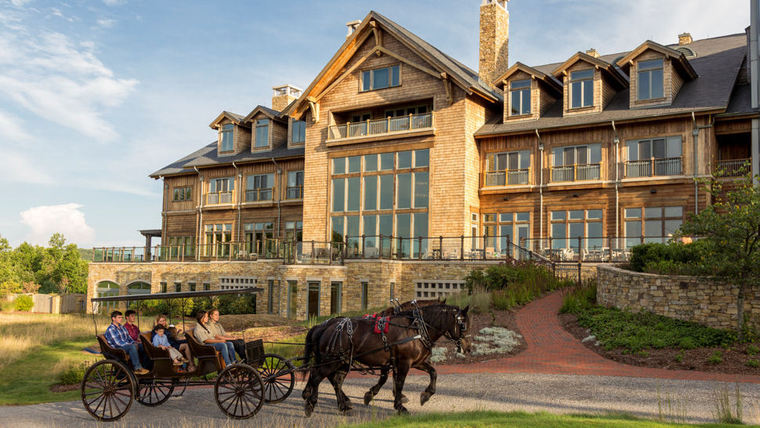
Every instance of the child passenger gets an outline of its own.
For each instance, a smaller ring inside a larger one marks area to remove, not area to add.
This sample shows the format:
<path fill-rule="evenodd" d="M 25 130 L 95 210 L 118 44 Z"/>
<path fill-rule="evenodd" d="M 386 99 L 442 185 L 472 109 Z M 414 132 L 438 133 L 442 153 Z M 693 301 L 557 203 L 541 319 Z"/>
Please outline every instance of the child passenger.
<path fill-rule="evenodd" d="M 165 327 L 159 324 L 154 327 L 153 331 L 154 335 L 152 340 L 152 344 L 157 347 L 161 349 L 168 350 L 171 358 L 174 360 L 174 365 L 179 366 L 188 361 L 183 356 L 179 351 L 171 346 L 165 333 Z"/>

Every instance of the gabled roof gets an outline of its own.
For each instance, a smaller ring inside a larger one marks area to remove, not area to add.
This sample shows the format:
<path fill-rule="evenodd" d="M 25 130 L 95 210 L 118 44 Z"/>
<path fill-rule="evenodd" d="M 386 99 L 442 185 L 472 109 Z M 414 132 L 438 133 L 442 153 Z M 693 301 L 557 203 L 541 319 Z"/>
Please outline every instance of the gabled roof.
<path fill-rule="evenodd" d="M 493 83 L 496 87 L 501 88 L 504 86 L 504 81 L 508 80 L 510 76 L 521 71 L 530 75 L 534 78 L 543 81 L 544 83 L 560 92 L 562 91 L 562 83 L 553 76 L 544 73 L 532 67 L 526 65 L 520 62 L 516 62 L 501 76 L 499 78 L 495 79 Z"/>
<path fill-rule="evenodd" d="M 298 116 L 305 111 L 302 107 L 307 101 L 323 92 L 342 72 L 343 65 L 349 62 L 373 30 L 373 26 L 379 26 L 417 54 L 438 72 L 445 73 L 453 82 L 469 93 L 476 93 L 489 100 L 496 103 L 502 101 L 501 95 L 479 79 L 478 74 L 474 71 L 461 63 L 445 54 L 405 28 L 375 11 L 370 11 L 357 28 L 347 39 L 298 99 L 284 110 L 283 114 Z"/>
<path fill-rule="evenodd" d="M 282 121 L 287 121 L 281 115 L 279 111 L 261 105 L 257 105 L 243 120 L 245 122 L 250 122 L 251 120 L 256 114 L 261 113 L 273 120 Z"/>
<path fill-rule="evenodd" d="M 277 147 L 270 151 L 254 152 L 245 152 L 232 156 L 218 156 L 217 146 L 217 142 L 215 141 L 189 155 L 182 158 L 160 169 L 149 175 L 152 178 L 158 179 L 163 176 L 176 175 L 190 173 L 194 172 L 193 167 L 201 168 L 222 165 L 228 165 L 234 162 L 238 163 L 262 161 L 271 161 L 271 159 L 304 158 L 304 148 L 289 149 L 285 144 Z"/>
<path fill-rule="evenodd" d="M 233 113 L 226 111 L 222 111 L 217 117 L 209 126 L 213 129 L 217 129 L 221 121 L 226 118 L 233 122 L 236 125 L 244 125 L 244 117 L 241 115 Z"/>
<path fill-rule="evenodd" d="M 578 62 L 581 61 L 591 64 L 605 72 L 612 77 L 615 82 L 622 87 L 628 86 L 628 78 L 620 70 L 613 65 L 601 59 L 582 52 L 578 52 L 551 72 L 556 78 L 566 73 L 566 70 Z"/>
<path fill-rule="evenodd" d="M 682 52 L 670 47 L 664 46 L 650 40 L 647 40 L 623 57 L 617 61 L 617 65 L 622 68 L 627 68 L 630 64 L 630 62 L 647 50 L 652 50 L 660 53 L 672 60 L 673 64 L 678 68 L 681 73 L 690 79 L 693 79 L 697 77 L 697 73 L 691 65 L 689 61 Z"/>

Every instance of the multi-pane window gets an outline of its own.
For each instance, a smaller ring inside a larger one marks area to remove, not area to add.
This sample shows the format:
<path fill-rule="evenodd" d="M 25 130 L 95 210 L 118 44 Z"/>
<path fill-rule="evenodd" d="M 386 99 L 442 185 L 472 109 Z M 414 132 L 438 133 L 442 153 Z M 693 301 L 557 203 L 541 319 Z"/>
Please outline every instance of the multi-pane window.
<path fill-rule="evenodd" d="M 275 250 L 276 244 L 274 240 L 274 228 L 272 222 L 260 222 L 258 223 L 249 223 L 244 225 L 245 250 L 250 253 L 254 253 L 263 256 L 273 253 Z"/>
<path fill-rule="evenodd" d="M 594 90 L 593 85 L 594 73 L 594 69 L 589 69 L 585 70 L 575 71 L 570 73 L 570 98 L 571 108 L 578 108 L 593 106 Z"/>
<path fill-rule="evenodd" d="M 295 121 L 295 120 L 291 122 L 291 143 L 296 144 L 301 144 L 305 142 L 306 121 Z"/>
<path fill-rule="evenodd" d="M 269 119 L 261 119 L 256 121 L 255 136 L 255 140 L 254 147 L 259 148 L 268 147 L 269 143 Z"/>
<path fill-rule="evenodd" d="M 495 186 L 528 184 L 529 179 L 530 161 L 530 150 L 521 151 L 494 153 L 488 154 L 486 158 L 486 165 L 485 186 Z"/>
<path fill-rule="evenodd" d="M 285 224 L 285 237 L 286 241 L 294 241 L 298 242 L 302 241 L 302 235 L 303 223 L 300 221 L 286 221 Z"/>
<path fill-rule="evenodd" d="M 673 206 L 669 207 L 647 207 L 643 208 L 639 207 L 626 208 L 624 211 L 625 225 L 626 247 L 631 247 L 643 243 L 648 243 L 655 242 L 662 243 L 666 242 L 681 225 L 683 221 L 683 207 L 679 206 Z"/>
<path fill-rule="evenodd" d="M 391 109 L 385 111 L 385 117 L 398 117 L 411 115 L 424 114 L 432 111 L 432 107 L 426 104 L 424 105 L 410 106 L 406 107 L 402 107 Z"/>
<path fill-rule="evenodd" d="M 510 82 L 510 100 L 511 106 L 510 111 L 510 115 L 514 116 L 519 115 L 527 115 L 531 113 L 531 79 L 521 80 Z"/>
<path fill-rule="evenodd" d="M 234 124 L 224 124 L 222 130 L 221 151 L 224 152 L 232 151 L 234 147 L 233 142 Z"/>
<path fill-rule="evenodd" d="M 222 257 L 230 255 L 230 243 L 232 240 L 232 225 L 228 223 L 229 224 L 209 224 L 205 225 L 205 242 L 203 254 L 207 256 L 215 256 Z"/>
<path fill-rule="evenodd" d="M 602 221 L 603 213 L 601 209 L 590 209 L 588 210 L 559 210 L 550 212 L 551 234 L 551 249 L 557 249 L 569 248 L 579 253 L 579 248 L 586 249 L 601 249 L 603 244 L 603 234 Z"/>
<path fill-rule="evenodd" d="M 183 256 L 185 257 L 194 256 L 194 238 L 190 236 L 185 236 L 181 237 L 168 237 L 169 250 L 171 258 L 175 258 Z"/>
<path fill-rule="evenodd" d="M 261 174 L 259 175 L 252 175 L 247 177 L 246 186 L 246 201 L 269 201 L 273 199 L 274 178 L 274 174 Z"/>
<path fill-rule="evenodd" d="M 350 249 L 361 247 L 361 235 L 367 236 L 364 242 L 365 253 L 371 256 L 382 250 L 390 254 L 391 247 L 390 236 L 404 238 L 394 243 L 401 254 L 408 256 L 412 253 L 416 254 L 427 249 L 427 241 L 411 243 L 413 237 L 427 237 L 428 231 L 427 209 L 429 202 L 429 153 L 427 149 L 390 153 L 370 154 L 359 157 L 334 158 L 332 162 L 331 201 L 332 220 L 331 237 L 333 241 L 347 242 Z M 378 235 L 383 235 L 383 241 L 379 239 Z"/>
<path fill-rule="evenodd" d="M 551 173 L 551 178 L 552 182 L 595 180 L 600 179 L 601 148 L 601 144 L 589 144 L 591 145 L 558 147 L 553 149 L 553 165 Z"/>
<path fill-rule="evenodd" d="M 626 177 L 639 177 L 673 175 L 680 175 L 682 172 L 681 150 L 682 146 L 681 136 L 666 137 L 640 140 L 627 141 L 628 161 L 626 164 L 625 173 Z"/>
<path fill-rule="evenodd" d="M 503 212 L 498 214 L 494 213 L 483 214 L 483 232 L 486 237 L 486 250 L 493 248 L 495 253 L 500 254 L 513 253 L 512 249 L 508 248 L 512 243 L 513 245 L 530 247 L 530 242 L 526 242 L 530 237 L 530 212 Z"/>
<path fill-rule="evenodd" d="M 383 68 L 363 71 L 361 74 L 361 85 L 362 91 L 366 91 L 386 88 L 391 87 L 395 87 L 400 85 L 400 65 L 394 65 L 394 66 Z"/>
<path fill-rule="evenodd" d="M 303 199 L 304 173 L 301 169 L 301 171 L 288 171 L 286 194 L 286 199 Z"/>
<path fill-rule="evenodd" d="M 177 187 L 173 189 L 173 201 L 188 201 L 192 200 L 192 186 L 186 187 Z"/>
<path fill-rule="evenodd" d="M 656 60 L 642 61 L 638 62 L 638 100 L 644 100 L 662 98 L 664 93 L 663 86 L 663 59 L 654 59 Z"/>
<path fill-rule="evenodd" d="M 207 203 L 209 204 L 232 203 L 232 193 L 234 189 L 234 179 L 230 177 L 226 177 L 224 178 L 217 178 L 209 180 L 209 193 L 207 199 Z"/>

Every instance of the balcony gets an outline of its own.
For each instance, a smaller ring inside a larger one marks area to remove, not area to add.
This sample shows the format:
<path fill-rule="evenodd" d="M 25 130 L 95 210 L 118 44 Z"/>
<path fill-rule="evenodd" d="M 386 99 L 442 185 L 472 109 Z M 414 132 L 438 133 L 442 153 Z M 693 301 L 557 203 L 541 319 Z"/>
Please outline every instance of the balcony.
<path fill-rule="evenodd" d="M 737 177 L 745 174 L 751 169 L 751 159 L 748 158 L 744 159 L 722 160 L 717 162 L 715 169 L 716 175 L 723 177 Z"/>
<path fill-rule="evenodd" d="M 674 158 L 654 158 L 646 160 L 631 161 L 625 162 L 625 177 L 628 178 L 681 175 L 682 173 L 682 157 Z"/>
<path fill-rule="evenodd" d="M 433 113 L 423 113 L 405 116 L 395 117 L 390 117 L 383 119 L 366 121 L 353 123 L 349 122 L 341 125 L 333 125 L 329 126 L 327 142 L 333 142 L 364 138 L 369 137 L 378 137 L 411 133 L 419 131 L 433 131 Z"/>
<path fill-rule="evenodd" d="M 288 200 L 292 200 L 303 199 L 303 186 L 290 186 L 286 188 L 286 192 L 285 199 Z"/>
<path fill-rule="evenodd" d="M 206 204 L 209 205 L 228 204 L 232 203 L 233 197 L 233 193 L 230 191 L 228 192 L 208 193 L 206 196 Z"/>
<path fill-rule="evenodd" d="M 582 165 L 575 165 L 559 166 L 550 168 L 550 182 L 569 182 L 580 181 L 599 180 L 600 178 L 601 164 L 584 164 Z"/>
<path fill-rule="evenodd" d="M 514 170 L 498 171 L 486 172 L 484 175 L 484 187 L 492 187 L 510 185 L 525 185 L 529 184 L 529 169 L 518 169 Z"/>
<path fill-rule="evenodd" d="M 273 188 L 258 188 L 256 189 L 252 189 L 246 190 L 245 195 L 245 201 L 250 202 L 271 201 L 273 198 Z"/>

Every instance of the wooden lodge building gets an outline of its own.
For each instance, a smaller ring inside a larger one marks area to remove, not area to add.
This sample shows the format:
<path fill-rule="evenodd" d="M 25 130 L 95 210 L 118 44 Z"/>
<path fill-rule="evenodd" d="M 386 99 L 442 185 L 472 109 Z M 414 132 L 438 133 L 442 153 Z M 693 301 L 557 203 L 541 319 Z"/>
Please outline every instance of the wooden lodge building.
<path fill-rule="evenodd" d="M 505 0 L 484 0 L 480 8 L 480 71 L 474 71 L 376 11 L 349 24 L 346 40 L 305 91 L 291 85 L 275 87 L 271 107 L 257 106 L 246 115 L 222 111 L 209 126 L 218 134 L 215 141 L 150 175 L 163 181 L 162 229 L 145 235 L 161 237 L 161 246 L 138 249 L 96 249 L 96 261 L 90 265 L 88 296 L 258 285 L 266 290 L 257 300 L 257 310 L 296 318 L 383 306 L 393 297 L 404 299 L 432 297 L 460 291 L 464 276 L 473 268 L 532 254 L 557 260 L 604 262 L 625 259 L 629 247 L 641 242 L 666 241 L 686 218 L 712 202 L 695 182 L 719 170 L 729 179 L 751 163 L 757 173 L 757 138 L 751 131 L 759 116 L 751 101 L 749 31 L 697 41 L 685 32 L 671 45 L 647 40 L 625 52 L 600 55 L 595 49 L 576 53 L 564 62 L 534 66 L 508 61 L 509 17 Z"/>

